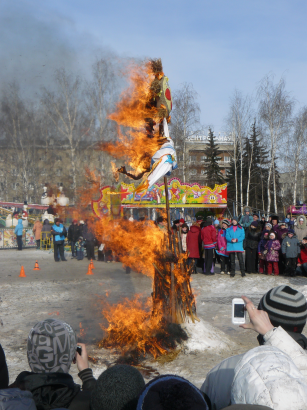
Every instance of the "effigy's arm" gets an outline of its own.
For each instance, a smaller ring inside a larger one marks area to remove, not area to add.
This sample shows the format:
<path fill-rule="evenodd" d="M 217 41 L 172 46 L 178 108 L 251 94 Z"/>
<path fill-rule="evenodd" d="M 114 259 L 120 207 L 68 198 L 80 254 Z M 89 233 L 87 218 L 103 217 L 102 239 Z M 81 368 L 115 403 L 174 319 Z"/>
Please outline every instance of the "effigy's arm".
<path fill-rule="evenodd" d="M 123 166 L 117 170 L 118 172 L 123 174 L 135 180 L 137 180 L 141 179 L 144 175 L 146 173 L 150 171 L 150 169 L 146 170 L 142 172 L 137 175 L 132 174 L 126 171 L 126 170 L 125 166 Z"/>

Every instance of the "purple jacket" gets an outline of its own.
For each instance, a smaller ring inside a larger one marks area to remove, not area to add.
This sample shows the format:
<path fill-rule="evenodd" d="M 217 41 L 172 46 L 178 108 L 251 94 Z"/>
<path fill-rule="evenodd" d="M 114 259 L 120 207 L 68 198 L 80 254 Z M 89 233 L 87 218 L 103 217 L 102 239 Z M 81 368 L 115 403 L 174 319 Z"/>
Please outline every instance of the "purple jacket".
<path fill-rule="evenodd" d="M 276 232 L 277 236 L 277 238 L 280 242 L 281 244 L 284 238 L 285 237 L 286 237 L 288 230 L 287 228 L 281 229 L 279 226 Z"/>
<path fill-rule="evenodd" d="M 221 228 L 218 234 L 217 241 L 217 248 L 216 253 L 217 253 L 223 256 L 229 256 L 229 252 L 226 251 L 227 246 L 226 235 L 226 230 L 222 229 Z"/>
<path fill-rule="evenodd" d="M 269 249 L 269 245 L 271 241 L 269 239 L 265 245 L 265 249 L 269 251 L 267 253 L 266 256 L 266 261 L 271 262 L 278 262 L 279 260 L 279 252 L 278 252 L 281 247 L 279 240 L 275 239 L 274 239 L 270 248 L 270 251 Z"/>

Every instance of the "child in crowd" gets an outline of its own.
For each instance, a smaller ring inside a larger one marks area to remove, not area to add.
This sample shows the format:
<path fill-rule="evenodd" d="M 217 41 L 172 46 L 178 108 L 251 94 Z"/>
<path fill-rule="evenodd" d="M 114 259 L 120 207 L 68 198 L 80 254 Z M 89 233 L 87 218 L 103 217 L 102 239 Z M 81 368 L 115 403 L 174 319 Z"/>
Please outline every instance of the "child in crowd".
<path fill-rule="evenodd" d="M 245 277 L 245 268 L 243 260 L 243 242 L 245 238 L 245 232 L 241 225 L 238 224 L 238 217 L 233 215 L 232 221 L 232 225 L 226 230 L 227 250 L 230 254 L 231 272 L 230 277 L 235 277 L 235 256 L 237 255 L 240 267 L 241 275 L 243 277 Z"/>
<path fill-rule="evenodd" d="M 185 223 L 183 223 L 181 227 L 181 236 L 182 250 L 185 254 L 187 250 L 187 236 L 189 229 L 188 225 Z"/>
<path fill-rule="evenodd" d="M 264 252 L 265 250 L 265 246 L 269 239 L 269 230 L 265 230 L 262 235 L 262 237 L 258 245 L 258 249 L 259 269 L 259 273 L 264 274 L 262 273 L 267 273 L 266 262 L 266 257 Z M 271 227 L 271 223 L 266 225 L 270 225 Z"/>
<path fill-rule="evenodd" d="M 230 275 L 230 261 L 229 254 L 226 249 L 227 249 L 226 232 L 227 228 L 230 226 L 230 222 L 226 219 L 225 218 L 222 222 L 222 227 L 219 231 L 217 241 L 217 246 L 216 253 L 219 255 L 221 264 L 221 269 L 220 274 L 222 274 L 226 273 Z"/>
<path fill-rule="evenodd" d="M 300 247 L 299 242 L 294 232 L 294 230 L 290 229 L 288 231 L 287 237 L 283 240 L 282 247 L 282 252 L 286 261 L 285 272 L 285 274 L 291 276 L 295 276 L 296 264 L 297 257 L 300 252 Z"/>
<path fill-rule="evenodd" d="M 265 249 L 264 253 L 266 253 L 265 258 L 266 256 L 267 274 L 271 276 L 273 271 L 275 276 L 279 275 L 279 269 L 278 265 L 279 259 L 279 250 L 281 247 L 280 243 L 276 236 L 276 233 L 272 231 L 269 235 L 269 239 L 265 245 L 264 247 Z"/>
<path fill-rule="evenodd" d="M 77 260 L 83 260 L 84 256 L 84 244 L 83 237 L 79 237 L 78 241 L 76 243 L 76 248 Z"/>
<path fill-rule="evenodd" d="M 307 237 L 304 237 L 301 244 L 301 251 L 298 257 L 297 263 L 296 274 L 297 275 L 303 276 L 307 276 Z"/>

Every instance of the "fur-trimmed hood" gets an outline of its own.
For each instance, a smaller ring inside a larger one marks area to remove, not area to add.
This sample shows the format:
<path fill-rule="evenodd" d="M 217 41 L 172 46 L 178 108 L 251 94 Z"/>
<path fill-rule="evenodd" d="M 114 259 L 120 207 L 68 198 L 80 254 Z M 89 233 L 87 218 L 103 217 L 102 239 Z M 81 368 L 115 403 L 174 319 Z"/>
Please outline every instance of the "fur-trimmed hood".
<path fill-rule="evenodd" d="M 296 228 L 299 229 L 306 229 L 306 217 L 303 215 L 299 215 L 296 220 Z M 304 221 L 302 225 L 300 225 L 299 220 L 302 218 Z"/>

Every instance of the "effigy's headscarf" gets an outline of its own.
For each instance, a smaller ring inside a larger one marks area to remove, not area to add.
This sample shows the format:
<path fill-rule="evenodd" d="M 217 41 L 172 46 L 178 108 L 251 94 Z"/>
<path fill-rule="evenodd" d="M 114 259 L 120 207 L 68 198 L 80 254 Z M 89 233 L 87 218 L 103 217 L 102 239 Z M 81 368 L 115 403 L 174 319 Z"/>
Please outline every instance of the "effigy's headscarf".
<path fill-rule="evenodd" d="M 49 318 L 37 323 L 36 323 L 29 333 L 27 344 L 27 353 L 29 365 L 32 371 L 36 373 L 53 373 L 55 372 L 68 373 L 72 362 L 75 356 L 77 345 L 77 339 L 74 331 L 71 326 L 66 323 L 56 319 Z"/>

